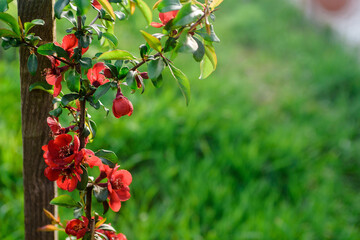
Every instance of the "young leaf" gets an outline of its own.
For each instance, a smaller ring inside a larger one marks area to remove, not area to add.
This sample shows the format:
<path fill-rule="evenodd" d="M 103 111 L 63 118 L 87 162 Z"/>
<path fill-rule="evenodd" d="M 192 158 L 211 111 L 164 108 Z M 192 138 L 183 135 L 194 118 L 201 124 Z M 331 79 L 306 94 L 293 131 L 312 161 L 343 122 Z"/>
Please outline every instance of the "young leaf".
<path fill-rule="evenodd" d="M 175 79 L 176 79 L 180 89 L 182 92 L 184 96 L 186 101 L 186 105 L 188 105 L 190 100 L 190 86 L 189 81 L 185 74 L 180 71 L 180 70 L 170 63 L 169 62 L 169 67 L 170 71 Z"/>
<path fill-rule="evenodd" d="M 79 205 L 71 196 L 67 195 L 61 195 L 57 197 L 56 197 L 50 201 L 50 204 L 55 205 L 61 206 L 69 208 L 77 207 L 81 207 Z"/>
<path fill-rule="evenodd" d="M 45 23 L 45 21 L 41 19 L 35 19 L 30 22 L 26 22 L 25 21 L 24 26 L 25 36 L 28 33 L 31 28 L 37 25 L 44 25 Z"/>
<path fill-rule="evenodd" d="M 149 25 L 152 21 L 152 12 L 148 5 L 142 0 L 137 0 L 136 3 L 137 7 L 140 9 L 146 20 Z"/>
<path fill-rule="evenodd" d="M 93 120 L 89 120 L 90 129 L 92 136 L 92 138 L 95 138 L 97 129 L 97 125 L 96 124 Z"/>
<path fill-rule="evenodd" d="M 5 13 L 0 13 L 0 21 L 2 21 L 7 24 L 7 25 L 11 27 L 11 28 L 15 33 L 19 38 L 21 34 L 20 32 L 20 28 L 18 23 L 16 19 L 9 14 Z"/>
<path fill-rule="evenodd" d="M 102 36 L 109 40 L 112 44 L 114 48 L 118 45 L 118 40 L 117 38 L 114 34 L 106 32 L 102 34 Z"/>
<path fill-rule="evenodd" d="M 114 51 L 109 51 L 104 53 L 99 56 L 98 60 L 135 60 L 136 58 L 130 53 L 124 50 L 112 50 Z"/>
<path fill-rule="evenodd" d="M 79 94 L 68 94 L 64 95 L 61 99 L 61 104 L 64 106 L 68 105 L 71 101 L 75 101 L 74 100 L 79 98 L 80 97 Z"/>
<path fill-rule="evenodd" d="M 207 55 L 205 55 L 200 63 L 200 71 L 201 73 L 199 79 L 204 79 L 206 78 L 215 70 L 210 60 Z"/>
<path fill-rule="evenodd" d="M 80 90 L 80 76 L 75 69 L 71 69 L 65 73 L 65 77 L 66 81 L 68 87 L 71 92 L 79 92 Z"/>
<path fill-rule="evenodd" d="M 162 58 L 158 58 L 158 59 L 150 61 L 150 63 L 148 65 L 148 75 L 150 79 L 156 79 L 160 76 L 162 72 L 165 67 L 165 63 L 164 63 Z"/>
<path fill-rule="evenodd" d="M 29 90 L 30 92 L 34 90 L 42 90 L 47 92 L 51 94 L 53 94 L 53 86 L 48 84 L 48 83 L 44 81 L 32 83 L 29 87 Z"/>
<path fill-rule="evenodd" d="M 28 71 L 32 74 L 30 75 L 35 75 L 36 72 L 38 67 L 38 63 L 37 56 L 35 54 L 31 54 L 28 59 L 27 63 Z"/>
<path fill-rule="evenodd" d="M 108 1 L 109 0 L 98 0 L 98 1 L 105 10 L 108 14 L 109 12 L 109 14 L 115 21 L 116 17 L 115 14 L 111 5 Z"/>
<path fill-rule="evenodd" d="M 150 47 L 159 52 L 161 52 L 162 48 L 161 43 L 159 39 L 146 32 L 141 30 L 140 32 L 141 32 L 146 41 L 149 45 Z"/>
<path fill-rule="evenodd" d="M 214 47 L 211 45 L 205 45 L 205 53 L 207 57 L 208 57 L 212 64 L 214 69 L 215 70 L 217 66 L 217 58 Z"/>
<path fill-rule="evenodd" d="M 173 25 L 176 26 L 184 26 L 191 23 L 195 21 L 203 15 L 203 12 L 197 7 L 191 3 L 187 3 L 189 4 L 185 4 L 179 11 L 176 16 L 173 20 Z"/>
<path fill-rule="evenodd" d="M 163 13 L 163 12 L 167 12 L 175 10 L 178 10 L 182 8 L 182 4 L 178 1 L 180 0 L 162 0 L 157 6 L 158 10 Z"/>
<path fill-rule="evenodd" d="M 104 84 L 99 86 L 96 90 L 94 94 L 93 95 L 94 98 L 93 101 L 96 102 L 98 101 L 100 97 L 104 95 L 110 88 L 110 82 L 108 82 Z"/>
<path fill-rule="evenodd" d="M 214 9 L 218 6 L 224 1 L 222 0 L 213 0 L 209 6 L 209 8 L 213 10 Z"/>
<path fill-rule="evenodd" d="M 70 0 L 57 0 L 57 1 L 54 6 L 55 17 L 59 19 L 61 18 L 61 16 L 62 12 L 66 5 L 67 6 L 69 4 Z"/>

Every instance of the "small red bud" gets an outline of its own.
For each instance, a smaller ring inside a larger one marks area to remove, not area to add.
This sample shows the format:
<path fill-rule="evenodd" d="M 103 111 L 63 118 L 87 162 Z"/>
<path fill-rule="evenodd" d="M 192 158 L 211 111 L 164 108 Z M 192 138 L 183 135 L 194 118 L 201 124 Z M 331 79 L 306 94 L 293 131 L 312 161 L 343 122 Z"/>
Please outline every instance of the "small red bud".
<path fill-rule="evenodd" d="M 124 96 L 121 94 L 117 94 L 116 98 L 113 100 L 113 104 L 112 109 L 113 113 L 116 118 L 119 118 L 125 115 L 131 116 L 131 115 L 133 111 L 133 106 L 131 102 Z"/>
<path fill-rule="evenodd" d="M 108 68 L 104 69 L 104 76 L 107 78 L 113 78 L 113 75 L 111 71 L 109 70 L 111 69 L 106 69 Z"/>
<path fill-rule="evenodd" d="M 143 79 L 149 79 L 148 73 L 146 72 L 141 72 L 140 75 Z"/>

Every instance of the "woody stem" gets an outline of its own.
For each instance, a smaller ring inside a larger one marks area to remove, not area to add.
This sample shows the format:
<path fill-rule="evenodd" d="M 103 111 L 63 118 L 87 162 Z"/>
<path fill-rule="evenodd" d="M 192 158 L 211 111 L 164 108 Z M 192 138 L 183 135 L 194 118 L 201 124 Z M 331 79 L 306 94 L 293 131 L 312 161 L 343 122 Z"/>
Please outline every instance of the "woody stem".
<path fill-rule="evenodd" d="M 90 230 L 90 240 L 94 240 L 94 232 L 95 228 L 94 219 L 93 220 L 91 214 L 92 192 L 93 186 L 91 185 L 86 188 L 86 207 L 85 205 L 86 217 L 87 217 L 89 221 L 89 225 L 88 226 Z M 84 131 L 85 127 L 86 105 L 86 101 L 84 98 L 83 100 L 79 100 L 80 102 L 80 113 L 79 130 L 80 132 L 79 136 L 80 140 L 80 149 L 84 148 L 85 146 L 85 138 Z M 78 32 L 82 32 L 82 20 L 81 16 L 77 16 L 77 28 Z M 82 48 L 81 39 L 78 39 L 78 48 L 81 55 L 82 53 Z M 77 63 L 76 68 L 77 72 L 81 75 L 81 65 Z"/>

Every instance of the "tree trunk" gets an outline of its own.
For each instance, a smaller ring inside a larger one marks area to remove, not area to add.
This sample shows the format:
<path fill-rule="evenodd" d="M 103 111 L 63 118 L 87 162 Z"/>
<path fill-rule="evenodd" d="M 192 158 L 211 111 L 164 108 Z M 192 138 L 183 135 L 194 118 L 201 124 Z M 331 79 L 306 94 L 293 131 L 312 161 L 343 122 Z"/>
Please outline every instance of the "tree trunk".
<path fill-rule="evenodd" d="M 53 212 L 57 210 L 48 203 L 55 195 L 55 190 L 54 183 L 45 178 L 44 173 L 45 165 L 43 156 L 42 146 L 48 143 L 50 139 L 50 132 L 46 122 L 47 114 L 52 108 L 52 96 L 43 91 L 37 90 L 29 92 L 29 87 L 32 83 L 45 80 L 41 75 L 41 71 L 45 68 L 50 67 L 50 63 L 47 58 L 38 55 L 38 70 L 35 76 L 30 75 L 27 69 L 27 60 L 30 52 L 24 46 L 20 50 L 20 66 L 21 88 L 22 122 L 23 156 L 24 197 L 25 229 L 25 240 L 46 240 L 57 239 L 54 233 L 37 232 L 37 228 L 51 223 L 44 213 L 43 208 Z M 55 27 L 53 9 L 54 0 L 18 0 L 18 13 L 22 23 L 30 21 L 34 19 L 42 19 L 46 22 L 44 26 L 35 26 L 32 31 L 37 35 L 45 42 L 53 42 L 55 37 Z"/>

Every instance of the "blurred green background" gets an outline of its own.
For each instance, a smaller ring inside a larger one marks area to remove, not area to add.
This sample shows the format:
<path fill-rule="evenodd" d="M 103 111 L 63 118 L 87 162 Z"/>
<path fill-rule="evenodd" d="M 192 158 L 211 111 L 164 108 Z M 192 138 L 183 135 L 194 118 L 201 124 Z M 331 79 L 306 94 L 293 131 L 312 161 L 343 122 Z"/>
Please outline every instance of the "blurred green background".
<path fill-rule="evenodd" d="M 175 64 L 185 72 L 191 81 L 192 95 L 191 106 L 187 107 L 173 78 L 167 73 L 163 88 L 155 89 L 149 81 L 144 95 L 125 93 L 134 104 L 133 116 L 116 119 L 111 115 L 105 119 L 102 111 L 90 113 L 98 124 L 97 140 L 88 146 L 94 150 L 101 148 L 114 150 L 121 160 L 121 166 L 132 172 L 131 199 L 123 204 L 119 213 L 109 212 L 106 216 L 119 232 L 123 232 L 129 240 L 156 239 L 193 239 L 197 240 L 236 239 L 360 239 L 360 160 L 359 116 L 360 112 L 360 72 L 356 52 L 348 49 L 335 39 L 329 30 L 318 27 L 304 18 L 301 12 L 283 0 L 225 0 L 217 14 L 215 29 L 222 42 L 216 45 L 219 64 L 215 73 L 205 80 L 198 80 L 199 70 L 190 55 L 180 55 Z M 18 56 L 14 50 L 0 51 L 0 111 L 0 235 L 2 240 L 23 239 L 23 202 L 19 75 Z M 143 40 L 138 30 L 144 28 L 145 22 L 138 10 L 134 17 L 116 26 L 120 49 L 131 49 L 135 53 Z M 59 39 L 67 23 L 59 22 Z M 103 101 L 110 108 L 113 95 Z"/>

